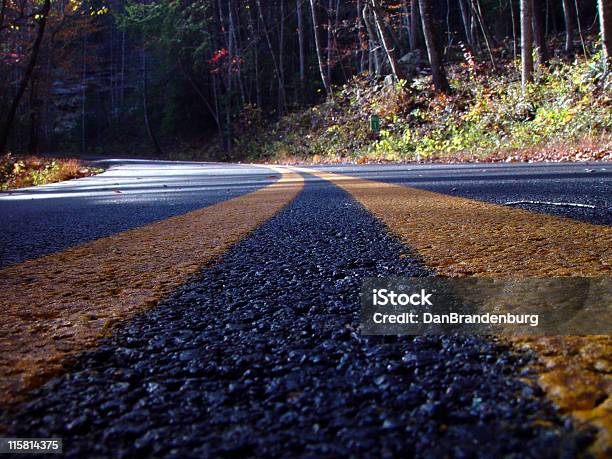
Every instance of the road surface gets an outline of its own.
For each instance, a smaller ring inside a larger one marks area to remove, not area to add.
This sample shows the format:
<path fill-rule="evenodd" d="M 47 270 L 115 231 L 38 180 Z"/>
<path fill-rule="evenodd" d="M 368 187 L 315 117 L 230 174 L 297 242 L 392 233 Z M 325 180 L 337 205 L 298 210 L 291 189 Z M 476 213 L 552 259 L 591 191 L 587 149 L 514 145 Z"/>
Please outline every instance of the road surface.
<path fill-rule="evenodd" d="M 566 411 L 561 412 L 535 381 L 534 356 L 491 337 L 464 336 L 370 337 L 359 335 L 359 289 L 362 278 L 384 276 L 428 276 L 458 268 L 438 261 L 442 256 L 423 239 L 440 237 L 439 230 L 458 248 L 456 264 L 465 269 L 463 238 L 454 225 L 486 233 L 496 215 L 505 215 L 512 251 L 521 244 L 513 242 L 512 219 L 516 215 L 518 229 L 528 225 L 550 231 L 551 248 L 538 242 L 540 264 L 531 269 L 559 269 L 546 264 L 569 234 L 576 234 L 576 243 L 602 254 L 580 267 L 588 273 L 605 268 L 612 217 L 612 164 L 333 166 L 296 170 L 243 165 L 118 161 L 101 176 L 0 194 L 0 263 L 3 268 L 0 302 L 18 322 L 31 320 L 9 309 L 18 302 L 20 311 L 36 300 L 56 304 L 44 329 L 20 335 L 7 327 L 0 331 L 0 351 L 8 353 L 7 340 L 18 339 L 24 349 L 44 348 L 47 357 L 28 361 L 29 350 L 8 369 L 28 367 L 28 377 L 8 386 L 0 427 L 13 437 L 63 437 L 66 457 L 101 457 L 337 456 L 573 457 L 604 441 L 600 425 L 586 429 Z M 410 196 L 403 197 L 404 188 L 417 197 L 415 207 L 428 200 L 452 213 L 456 207 L 467 212 L 463 223 L 439 213 L 434 226 L 427 226 L 431 215 L 423 215 L 423 233 L 413 239 L 394 228 L 397 212 L 410 211 Z M 372 180 L 381 187 L 375 196 L 388 196 L 377 203 L 357 188 L 374 182 L 351 182 L 349 177 Z M 89 307 L 87 316 L 75 314 L 60 324 L 67 305 Z M 529 266 L 529 242 L 518 253 Z M 489 258 L 474 262 L 486 273 Z M 57 361 L 51 372 L 46 366 L 51 354 Z M 31 289 L 20 304 L 18 289 Z M 414 188 L 442 193 L 420 195 Z M 104 316 L 105 309 L 113 310 L 112 320 Z M 210 256 L 198 258 L 200 251 L 210 251 Z M 518 264 L 507 272 L 522 272 Z M 95 267 L 104 266 L 104 278 Z M 168 285 L 157 289 L 161 278 Z M 518 207 L 529 213 L 509 211 Z"/>

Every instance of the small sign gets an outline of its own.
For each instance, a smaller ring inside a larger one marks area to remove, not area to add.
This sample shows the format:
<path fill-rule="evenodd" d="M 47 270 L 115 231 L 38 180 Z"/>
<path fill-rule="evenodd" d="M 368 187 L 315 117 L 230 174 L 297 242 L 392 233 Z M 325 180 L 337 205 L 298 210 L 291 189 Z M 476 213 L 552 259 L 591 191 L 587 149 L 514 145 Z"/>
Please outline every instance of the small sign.
<path fill-rule="evenodd" d="M 378 133 L 380 130 L 380 119 L 378 115 L 376 114 L 372 114 L 370 118 L 370 127 L 373 132 Z"/>

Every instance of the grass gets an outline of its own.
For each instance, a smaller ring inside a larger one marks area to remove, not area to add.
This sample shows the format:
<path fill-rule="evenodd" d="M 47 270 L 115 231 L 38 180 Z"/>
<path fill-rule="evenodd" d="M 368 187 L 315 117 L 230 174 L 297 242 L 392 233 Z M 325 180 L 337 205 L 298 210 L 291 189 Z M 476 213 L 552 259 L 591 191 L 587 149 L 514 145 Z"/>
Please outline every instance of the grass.
<path fill-rule="evenodd" d="M 31 155 L 23 156 L 14 156 L 9 153 L 0 158 L 0 190 L 5 190 L 57 182 L 67 180 L 94 175 L 101 172 L 101 169 L 86 166 L 81 160 L 74 158 L 51 158 Z"/>

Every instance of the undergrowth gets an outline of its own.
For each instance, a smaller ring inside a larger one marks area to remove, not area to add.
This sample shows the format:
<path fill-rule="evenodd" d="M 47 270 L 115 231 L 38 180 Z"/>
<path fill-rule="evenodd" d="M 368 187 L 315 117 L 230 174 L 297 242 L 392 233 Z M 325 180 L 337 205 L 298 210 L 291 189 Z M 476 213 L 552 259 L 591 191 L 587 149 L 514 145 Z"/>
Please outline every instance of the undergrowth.
<path fill-rule="evenodd" d="M 19 188 L 35 185 L 39 185 L 93 175 L 100 172 L 100 169 L 85 166 L 79 159 L 56 159 L 34 156 L 17 157 L 10 154 L 7 154 L 0 158 L 0 190 Z"/>
<path fill-rule="evenodd" d="M 464 62 L 449 67 L 449 77 L 452 89 L 449 95 L 434 93 L 428 76 L 421 76 L 410 82 L 401 81 L 393 85 L 385 85 L 383 81 L 371 79 L 364 75 L 356 77 L 337 92 L 332 100 L 300 112 L 285 116 L 271 129 L 260 128 L 256 135 L 238 141 L 237 148 L 248 160 L 328 162 L 353 161 L 410 161 L 484 159 L 494 153 L 506 157 L 516 150 L 549 145 L 572 145 L 585 139 L 603 139 L 607 146 L 602 155 L 609 156 L 609 141 L 612 130 L 612 76 L 606 74 L 599 54 L 588 59 L 581 57 L 572 62 L 555 59 L 538 69 L 535 81 L 524 94 L 521 88 L 518 60 L 501 63 L 494 69 L 488 65 L 478 64 L 467 56 Z M 370 132 L 369 118 L 376 113 L 381 119 L 380 133 Z"/>

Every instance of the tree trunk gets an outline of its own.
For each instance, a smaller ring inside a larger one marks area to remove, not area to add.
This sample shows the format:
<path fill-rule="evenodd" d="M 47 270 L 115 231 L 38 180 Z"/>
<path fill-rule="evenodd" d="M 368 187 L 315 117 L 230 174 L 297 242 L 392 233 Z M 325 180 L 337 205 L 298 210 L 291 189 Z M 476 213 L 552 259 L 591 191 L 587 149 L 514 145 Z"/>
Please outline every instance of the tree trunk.
<path fill-rule="evenodd" d="M 492 47 L 495 42 L 494 38 L 490 33 L 488 28 L 484 20 L 481 9 L 480 0 L 470 0 L 471 7 L 472 17 L 476 19 L 473 23 L 477 22 L 480 27 L 491 62 L 495 66 L 494 58 L 492 52 Z"/>
<path fill-rule="evenodd" d="M 228 7 L 227 47 L 228 53 L 228 59 L 226 81 L 226 96 L 223 102 L 225 106 L 225 138 L 226 142 L 225 146 L 225 150 L 228 156 L 231 155 L 232 147 L 232 126 L 231 122 L 232 108 L 233 82 L 233 75 L 232 68 L 234 60 L 233 51 L 233 38 L 231 32 L 230 17 L 229 19 L 230 11 Z M 219 3 L 220 13 L 222 10 L 222 3 L 220 0 Z M 223 25 L 223 18 L 220 19 Z"/>
<path fill-rule="evenodd" d="M 612 0 L 598 0 L 600 28 L 602 43 L 603 58 L 605 59 L 606 70 L 610 64 L 610 60 L 612 59 Z"/>
<path fill-rule="evenodd" d="M 326 65 L 327 77 L 329 81 L 332 81 L 331 70 L 332 72 L 332 63 L 333 41 L 333 32 L 332 15 L 331 15 L 333 4 L 333 0 L 329 0 L 326 12 L 327 18 L 327 58 Z"/>
<path fill-rule="evenodd" d="M 324 64 L 322 51 L 320 39 L 318 31 L 319 27 L 316 11 L 316 0 L 310 0 L 310 4 L 312 17 L 314 38 L 315 38 L 315 45 L 318 63 L 321 76 L 325 91 L 328 97 L 332 96 L 331 84 Z"/>
<path fill-rule="evenodd" d="M 51 6 L 51 0 L 45 0 L 40 13 L 39 25 L 37 35 L 31 52 L 30 59 L 24 73 L 17 92 L 11 104 L 5 120 L 4 126 L 0 138 L 0 154 L 5 153 L 7 148 L 9 134 L 20 102 L 26 90 L 34 70 L 40 50 Z"/>
<path fill-rule="evenodd" d="M 284 39 L 284 17 L 285 13 L 284 8 L 284 4 L 285 0 L 280 0 L 280 4 L 279 43 L 279 57 L 280 85 L 282 89 L 279 86 L 278 99 L 278 106 L 277 115 L 280 116 L 282 115 L 285 109 L 285 85 L 284 62 L 284 46 L 285 48 Z"/>
<path fill-rule="evenodd" d="M 254 77 L 256 107 L 261 107 L 262 103 L 261 100 L 259 59 L 259 46 L 252 46 L 251 49 L 252 49 L 254 64 Z M 251 36 L 256 37 L 260 35 L 260 27 L 259 22 L 254 19 L 252 15 L 253 8 L 251 8 L 249 2 L 249 6 L 247 15 L 248 21 L 248 28 Z M 257 22 L 257 31 L 255 31 L 254 23 Z"/>
<path fill-rule="evenodd" d="M 83 42 L 81 84 L 82 89 L 81 92 L 81 149 L 82 154 L 86 154 L 86 91 L 87 87 L 86 83 L 87 69 L 87 37 L 88 36 L 84 35 Z"/>
<path fill-rule="evenodd" d="M 533 58 L 532 27 L 532 4 L 531 0 L 521 0 L 520 6 L 521 16 L 521 57 L 522 61 L 521 70 L 523 92 L 525 91 L 527 84 L 533 81 Z"/>
<path fill-rule="evenodd" d="M 229 1 L 228 4 L 228 20 L 229 34 L 231 38 L 231 42 L 233 43 L 233 56 L 241 56 L 241 52 L 240 45 L 236 31 L 238 29 L 240 29 L 240 24 L 235 25 L 234 18 L 234 11 L 233 2 Z M 235 61 L 235 69 L 230 63 L 230 67 L 236 74 L 242 106 L 244 106 L 247 102 L 247 98 L 242 76 L 241 59 L 238 57 Z M 236 17 L 239 21 L 239 16 L 237 13 Z"/>
<path fill-rule="evenodd" d="M 110 117 L 106 119 L 109 124 L 117 111 L 116 108 L 116 89 L 115 80 L 116 82 L 114 65 L 115 61 L 114 50 L 115 46 L 114 41 L 114 28 L 112 23 L 109 27 L 110 38 L 110 42 L 109 77 L 109 85 L 110 107 Z"/>
<path fill-rule="evenodd" d="M 29 103 L 30 121 L 30 136 L 28 150 L 29 154 L 37 154 L 39 150 L 39 139 L 40 105 L 40 101 L 37 92 L 37 78 L 35 77 L 31 79 L 30 88 L 30 99 Z"/>
<path fill-rule="evenodd" d="M 431 68 L 433 83 L 437 92 L 447 93 L 450 89 L 446 75 L 446 72 L 441 59 L 441 54 L 438 47 L 439 43 L 432 15 L 430 0 L 419 0 L 420 11 L 424 36 Z"/>
<path fill-rule="evenodd" d="M 301 103 L 305 102 L 304 101 L 304 97 L 306 90 L 305 61 L 304 36 L 304 32 L 302 8 L 302 0 L 296 0 L 297 24 L 298 39 L 299 57 L 299 93 L 298 98 Z"/>
<path fill-rule="evenodd" d="M 514 9 L 513 0 L 509 0 L 509 7 L 511 16 L 512 26 L 513 49 L 513 59 L 516 60 L 517 56 L 517 35 L 516 31 L 517 27 L 516 20 L 514 12 Z"/>
<path fill-rule="evenodd" d="M 533 36 L 535 45 L 537 50 L 538 60 L 538 65 L 545 65 L 548 60 L 548 54 L 545 31 L 545 11 L 544 9 L 545 5 L 539 0 L 532 0 L 533 26 Z"/>
<path fill-rule="evenodd" d="M 8 1 L 9 0 L 2 0 L 2 2 L 0 8 L 0 34 L 1 34 L 3 29 L 5 16 L 6 12 L 6 5 Z M 1 39 L 0 42 L 1 44 Z"/>
<path fill-rule="evenodd" d="M 362 15 L 366 28 L 369 39 L 369 70 L 370 74 L 381 75 L 381 66 L 380 49 L 378 35 L 376 27 L 373 23 L 371 15 L 371 9 L 368 3 L 368 0 L 366 0 Z"/>
<path fill-rule="evenodd" d="M 220 123 L 218 111 L 212 106 L 208 98 L 204 94 L 193 79 L 192 75 L 186 70 L 180 58 L 177 60 L 178 66 L 181 71 L 196 93 L 200 98 L 207 109 L 210 113 L 214 120 L 216 125 L 218 134 L 221 136 L 222 134 L 222 128 Z"/>
<path fill-rule="evenodd" d="M 489 47 L 493 46 L 498 44 L 496 39 L 491 33 L 483 16 L 480 0 L 471 0 L 471 3 L 473 12 L 473 16 L 475 16 L 481 28 L 483 36 Z"/>
<path fill-rule="evenodd" d="M 125 74 L 126 40 L 126 32 L 124 29 L 122 32 L 122 41 L 121 48 L 122 46 L 121 57 L 121 72 L 120 83 L 121 87 L 120 92 L 120 105 L 122 110 L 124 105 L 125 87 Z"/>
<path fill-rule="evenodd" d="M 373 9 L 374 17 L 385 52 L 390 65 L 393 76 L 397 80 L 402 79 L 406 79 L 406 77 L 398 62 L 395 46 L 392 45 L 391 38 L 387 35 L 386 25 L 382 16 L 383 12 L 380 4 L 380 0 L 371 0 Z"/>
<path fill-rule="evenodd" d="M 361 12 L 361 5 L 360 0 L 357 0 L 356 6 L 357 8 L 357 15 L 358 39 L 360 51 L 360 59 L 359 63 L 360 73 L 364 73 L 367 56 L 367 52 L 368 46 L 364 37 L 364 23 Z"/>
<path fill-rule="evenodd" d="M 143 104 L 144 120 L 147 133 L 149 137 L 153 144 L 155 151 L 159 156 L 163 155 L 163 152 L 155 134 L 151 126 L 149 117 L 148 94 L 148 77 L 147 60 L 146 51 L 143 45 L 142 56 L 142 67 L 143 89 Z"/>
<path fill-rule="evenodd" d="M 409 34 L 410 40 L 410 50 L 414 51 L 420 48 L 419 37 L 419 27 L 420 19 L 419 4 L 419 0 L 411 0 L 410 7 L 411 8 L 410 15 L 410 30 Z"/>
<path fill-rule="evenodd" d="M 261 24 L 263 28 L 264 34 L 272 59 L 276 76 L 278 81 L 279 87 L 279 96 L 280 102 L 278 103 L 284 107 L 286 106 L 285 98 L 284 85 L 282 79 L 282 74 L 279 67 L 274 50 L 267 27 L 265 23 L 263 12 L 260 0 L 257 0 L 257 5 Z"/>
<path fill-rule="evenodd" d="M 459 4 L 461 13 L 463 26 L 467 44 L 471 47 L 473 47 L 473 40 L 471 30 L 471 21 L 470 10 L 465 2 L 467 0 L 459 0 Z"/>
<path fill-rule="evenodd" d="M 566 38 L 565 47 L 566 52 L 571 55 L 575 54 L 575 49 L 573 40 L 575 28 L 575 15 L 574 11 L 573 0 L 562 0 L 565 23 Z"/>

